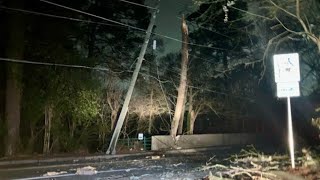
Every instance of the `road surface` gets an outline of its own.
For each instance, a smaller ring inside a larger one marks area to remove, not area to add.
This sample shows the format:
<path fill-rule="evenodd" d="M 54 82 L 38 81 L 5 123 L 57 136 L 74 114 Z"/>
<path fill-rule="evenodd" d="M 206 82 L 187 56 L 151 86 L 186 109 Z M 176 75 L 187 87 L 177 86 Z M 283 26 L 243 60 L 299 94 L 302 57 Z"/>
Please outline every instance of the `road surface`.
<path fill-rule="evenodd" d="M 165 154 L 161 153 L 136 155 L 123 157 L 94 159 L 92 160 L 76 160 L 64 162 L 41 163 L 31 164 L 4 166 L 0 167 L 0 179 L 62 179 L 60 180 L 91 179 L 101 180 L 104 179 L 116 179 L 123 180 L 121 179 L 143 180 L 160 179 L 158 180 L 166 179 L 187 179 L 185 180 L 201 179 L 206 176 L 209 172 L 202 171 L 201 167 L 207 163 L 210 159 L 221 160 L 230 153 L 231 149 L 227 147 L 222 148 L 217 148 L 204 151 L 195 151 L 187 152 L 177 151 Z M 96 170 L 88 173 L 80 173 L 81 174 L 93 174 L 91 175 L 78 175 L 82 168 L 87 166 L 94 167 Z M 62 172 L 62 174 L 58 174 L 51 176 L 43 176 L 48 173 L 51 174 Z"/>

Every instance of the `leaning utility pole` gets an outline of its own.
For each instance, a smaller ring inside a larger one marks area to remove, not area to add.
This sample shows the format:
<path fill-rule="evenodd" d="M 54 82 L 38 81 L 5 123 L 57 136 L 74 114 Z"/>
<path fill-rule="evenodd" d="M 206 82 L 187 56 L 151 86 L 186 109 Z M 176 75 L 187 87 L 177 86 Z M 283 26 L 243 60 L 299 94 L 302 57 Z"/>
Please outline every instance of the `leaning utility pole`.
<path fill-rule="evenodd" d="M 128 110 L 128 106 L 130 102 L 131 98 L 134 88 L 141 66 L 148 44 L 153 27 L 155 23 L 156 14 L 158 11 L 158 4 L 157 4 L 156 8 L 152 14 L 148 28 L 146 34 L 142 48 L 141 48 L 139 56 L 136 65 L 135 69 L 133 73 L 129 88 L 125 98 L 125 100 L 120 113 L 114 132 L 107 151 L 106 154 L 116 154 L 115 150 L 116 146 L 123 123 Z M 160 0 L 156 2 L 159 3 Z"/>

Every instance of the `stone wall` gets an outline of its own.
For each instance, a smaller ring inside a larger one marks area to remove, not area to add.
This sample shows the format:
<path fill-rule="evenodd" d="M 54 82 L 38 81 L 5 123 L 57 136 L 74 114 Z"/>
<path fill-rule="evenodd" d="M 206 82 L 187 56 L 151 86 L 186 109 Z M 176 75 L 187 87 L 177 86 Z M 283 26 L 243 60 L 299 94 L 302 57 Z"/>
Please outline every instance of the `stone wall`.
<path fill-rule="evenodd" d="M 152 140 L 151 149 L 154 150 L 177 149 L 203 148 L 206 147 L 220 146 L 237 145 L 255 144 L 264 140 L 263 135 L 259 134 L 237 133 L 233 133 L 235 134 L 207 134 L 187 135 L 183 135 L 177 136 L 176 141 L 170 136 L 166 135 L 152 136 Z"/>

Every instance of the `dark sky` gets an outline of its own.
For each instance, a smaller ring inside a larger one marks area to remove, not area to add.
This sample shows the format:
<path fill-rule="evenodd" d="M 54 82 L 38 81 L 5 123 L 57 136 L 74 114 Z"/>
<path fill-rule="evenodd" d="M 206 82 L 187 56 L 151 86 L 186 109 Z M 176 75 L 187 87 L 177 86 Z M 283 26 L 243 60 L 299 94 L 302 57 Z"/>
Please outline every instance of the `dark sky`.
<path fill-rule="evenodd" d="M 192 0 L 161 0 L 160 3 L 160 11 L 158 15 L 157 13 L 156 24 L 157 27 L 156 32 L 158 33 L 172 37 L 181 40 L 181 30 L 180 32 L 181 20 L 178 18 L 184 13 L 190 12 L 193 7 L 193 5 Z M 163 39 L 165 43 L 165 52 L 163 53 L 171 52 L 175 52 L 179 51 L 181 47 L 181 43 L 179 42 L 167 39 Z M 155 0 L 147 0 L 147 3 L 153 4 Z"/>

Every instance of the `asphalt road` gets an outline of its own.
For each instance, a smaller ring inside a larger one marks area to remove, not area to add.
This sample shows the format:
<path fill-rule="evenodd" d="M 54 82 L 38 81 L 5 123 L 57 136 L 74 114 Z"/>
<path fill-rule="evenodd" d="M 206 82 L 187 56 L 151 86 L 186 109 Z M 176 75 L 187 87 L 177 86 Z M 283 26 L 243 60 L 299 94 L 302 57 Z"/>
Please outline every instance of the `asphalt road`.
<path fill-rule="evenodd" d="M 233 154 L 239 153 L 242 147 L 220 147 L 218 148 L 204 149 L 200 150 L 178 151 L 165 152 L 165 154 L 159 152 L 154 154 L 145 154 L 125 156 L 116 156 L 103 158 L 73 159 L 66 161 L 58 160 L 60 161 L 49 161 L 27 164 L 21 164 L 15 163 L 14 165 L 0 166 L 0 180 L 5 179 L 55 179 L 72 180 L 77 179 L 84 180 L 91 179 L 100 180 L 104 179 L 135 180 L 166 180 L 183 179 L 188 180 L 203 179 L 209 172 L 200 170 L 202 166 L 206 165 L 207 162 L 223 164 L 225 161 L 223 160 Z M 96 168 L 96 173 L 92 175 L 79 175 L 76 173 L 78 168 L 81 168 L 88 166 Z M 62 174 L 47 177 L 43 175 L 50 172 L 60 172 L 63 171 L 65 172 Z"/>
<path fill-rule="evenodd" d="M 189 180 L 197 179 L 201 179 L 209 173 L 201 170 L 200 170 L 202 166 L 206 164 L 213 156 L 216 161 L 221 160 L 232 152 L 237 152 L 237 150 L 226 147 L 224 148 L 219 148 L 202 151 L 193 151 L 185 152 L 177 151 L 164 153 L 145 154 L 114 158 L 86 160 L 76 160 L 64 162 L 38 163 L 37 164 L 11 165 L 6 167 L 2 166 L 0 170 L 0 179 L 61 179 L 65 180 L 74 179 L 94 179 L 98 180 L 107 179 L 120 179 L 145 180 L 160 179 L 158 180 L 183 179 Z M 96 174 L 90 175 L 80 175 L 76 174 L 78 168 L 82 168 L 86 166 L 90 166 L 96 168 Z M 43 175 L 49 172 L 60 172 L 66 171 L 62 174 L 47 177 Z"/>

